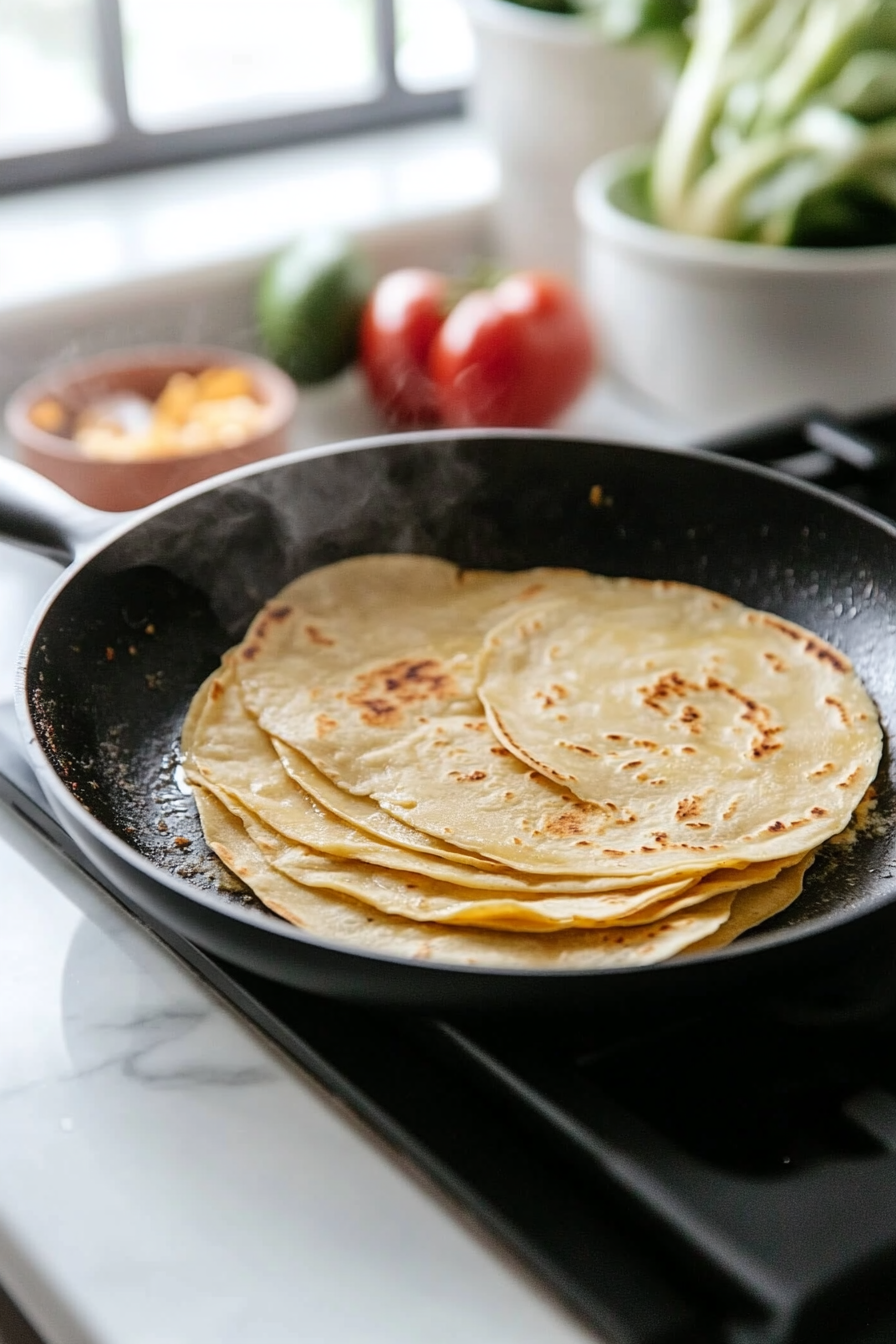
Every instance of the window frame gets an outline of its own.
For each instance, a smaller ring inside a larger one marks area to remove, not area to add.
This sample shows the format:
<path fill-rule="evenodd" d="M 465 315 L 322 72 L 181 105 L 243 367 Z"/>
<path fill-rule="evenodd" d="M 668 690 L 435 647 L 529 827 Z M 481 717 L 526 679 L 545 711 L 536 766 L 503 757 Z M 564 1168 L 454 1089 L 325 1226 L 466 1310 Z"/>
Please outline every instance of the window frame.
<path fill-rule="evenodd" d="M 161 132 L 145 132 L 135 125 L 129 111 L 123 49 L 123 32 L 119 0 L 92 0 L 97 24 L 97 46 L 100 86 L 112 123 L 112 130 L 102 142 L 0 157 L 0 194 L 167 165 L 295 144 L 395 125 L 460 115 L 464 104 L 460 88 L 416 93 L 401 86 L 396 73 L 396 26 L 394 0 L 374 0 L 376 55 L 382 83 L 378 95 L 367 100 L 310 109 L 288 114 L 225 122 Z"/>

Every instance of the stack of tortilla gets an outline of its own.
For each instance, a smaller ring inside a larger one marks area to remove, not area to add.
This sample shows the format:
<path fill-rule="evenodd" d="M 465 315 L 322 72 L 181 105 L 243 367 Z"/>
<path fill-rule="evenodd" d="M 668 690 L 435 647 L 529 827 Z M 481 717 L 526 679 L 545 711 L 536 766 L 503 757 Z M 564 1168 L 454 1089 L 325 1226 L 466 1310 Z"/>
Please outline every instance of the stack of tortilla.
<path fill-rule="evenodd" d="M 301 576 L 269 602 L 195 697 L 183 729 L 183 754 L 208 843 L 266 906 L 315 937 L 367 952 L 472 965 L 548 969 L 621 968 L 721 947 L 794 901 L 817 848 L 846 827 L 877 771 L 883 741 L 875 707 L 846 657 L 806 629 L 708 590 L 678 583 L 608 578 L 571 570 L 463 571 L 443 560 L 412 554 L 355 557 Z"/>

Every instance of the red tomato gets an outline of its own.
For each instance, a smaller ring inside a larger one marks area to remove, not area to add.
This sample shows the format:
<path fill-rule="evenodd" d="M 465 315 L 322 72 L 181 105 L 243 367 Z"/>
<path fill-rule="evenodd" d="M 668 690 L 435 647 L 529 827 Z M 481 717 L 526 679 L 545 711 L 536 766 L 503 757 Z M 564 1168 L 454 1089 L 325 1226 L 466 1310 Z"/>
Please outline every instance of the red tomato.
<path fill-rule="evenodd" d="M 438 423 L 439 412 L 435 391 L 427 369 L 430 347 L 444 320 L 449 304 L 449 282 L 447 277 L 433 271 L 419 268 L 407 268 L 386 275 L 375 285 L 362 315 L 360 334 L 360 361 L 372 398 L 391 424 L 409 427 L 426 427 Z"/>
<path fill-rule="evenodd" d="M 450 426 L 539 427 L 549 424 L 576 399 L 591 377 L 597 356 L 588 320 L 575 290 L 557 276 L 537 271 L 519 271 L 504 278 L 493 289 L 471 291 L 456 304 L 439 329 L 430 349 L 429 367 L 443 421 Z"/>

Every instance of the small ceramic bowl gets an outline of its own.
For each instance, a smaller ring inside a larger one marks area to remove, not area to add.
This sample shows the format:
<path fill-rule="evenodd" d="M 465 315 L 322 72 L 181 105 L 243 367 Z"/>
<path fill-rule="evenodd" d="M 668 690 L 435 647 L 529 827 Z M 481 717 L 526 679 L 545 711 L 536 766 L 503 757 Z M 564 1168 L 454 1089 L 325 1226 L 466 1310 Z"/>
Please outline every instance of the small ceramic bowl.
<path fill-rule="evenodd" d="M 107 512 L 137 509 L 213 475 L 281 453 L 289 447 L 289 433 L 296 414 L 298 397 L 295 383 L 272 363 L 248 354 L 221 348 L 165 345 L 107 353 L 44 371 L 19 388 L 6 403 L 5 424 L 23 463 L 47 477 L 77 499 Z M 211 368 L 239 369 L 248 376 L 252 398 L 261 408 L 260 424 L 249 436 L 230 446 L 166 455 L 157 454 L 126 460 L 90 457 L 70 435 L 76 419 L 89 408 L 132 396 L 153 404 L 175 373 L 197 375 Z"/>
<path fill-rule="evenodd" d="M 833 250 L 763 246 L 695 237 L 660 228 L 645 219 L 643 201 L 648 151 L 639 148 L 603 157 L 586 169 L 577 182 L 575 197 L 582 242 L 582 280 L 586 298 L 601 339 L 606 368 L 659 406 L 693 419 L 761 419 L 819 406 L 850 414 L 896 402 L 896 245 Z"/>

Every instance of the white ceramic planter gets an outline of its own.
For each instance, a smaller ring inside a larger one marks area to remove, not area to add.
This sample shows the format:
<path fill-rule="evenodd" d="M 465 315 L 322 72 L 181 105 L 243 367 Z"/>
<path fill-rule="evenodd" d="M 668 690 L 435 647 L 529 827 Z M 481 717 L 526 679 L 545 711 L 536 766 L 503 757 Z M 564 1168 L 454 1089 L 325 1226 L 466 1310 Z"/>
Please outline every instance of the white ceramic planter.
<path fill-rule="evenodd" d="M 648 224 L 625 208 L 633 181 L 647 161 L 644 149 L 605 156 L 585 170 L 576 186 L 575 201 L 582 237 L 581 279 L 610 371 L 661 406 L 693 419 L 752 419 L 784 414 L 811 406 L 851 413 L 896 401 L 896 246 L 842 250 L 775 248 L 686 236 Z"/>
<path fill-rule="evenodd" d="M 469 112 L 495 153 L 501 170 L 501 191 L 494 218 L 497 249 L 509 263 L 551 265 L 572 275 L 577 264 L 577 233 L 572 196 L 577 175 L 597 156 L 653 136 L 662 114 L 662 81 L 657 58 L 644 51 L 607 46 L 587 19 L 529 10 L 507 0 L 464 0 L 475 40 L 476 65 L 468 99 Z"/>

